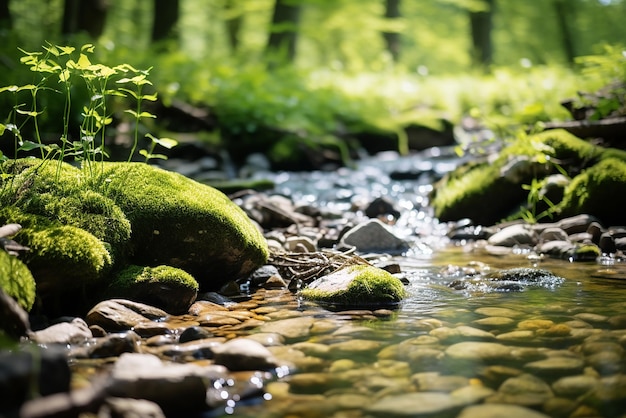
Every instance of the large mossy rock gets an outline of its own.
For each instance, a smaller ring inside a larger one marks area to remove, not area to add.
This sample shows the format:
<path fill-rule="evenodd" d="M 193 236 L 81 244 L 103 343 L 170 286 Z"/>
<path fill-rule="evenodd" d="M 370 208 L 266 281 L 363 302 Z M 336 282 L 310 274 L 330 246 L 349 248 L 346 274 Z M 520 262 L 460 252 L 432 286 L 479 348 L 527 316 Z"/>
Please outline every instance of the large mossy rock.
<path fill-rule="evenodd" d="M 140 163 L 105 163 L 82 169 L 63 163 L 33 159 L 8 160 L 1 165 L 5 176 L 0 179 L 0 223 L 17 223 L 23 227 L 14 239 L 31 249 L 22 258 L 37 283 L 37 292 L 44 310 L 53 310 L 58 314 L 76 313 L 100 297 L 102 292 L 121 270 L 131 265 L 176 267 L 191 275 L 194 286 L 196 278 L 204 289 L 216 289 L 226 282 L 246 275 L 267 261 L 268 253 L 266 242 L 261 233 L 243 211 L 218 190 L 191 180 L 183 176 Z"/>
<path fill-rule="evenodd" d="M 477 224 L 490 225 L 507 218 L 519 216 L 528 205 L 529 184 L 565 170 L 573 180 L 565 193 L 563 203 L 548 210 L 551 217 L 560 218 L 584 212 L 594 215 L 608 223 L 615 222 L 616 216 L 606 206 L 613 206 L 611 201 L 603 200 L 621 180 L 617 174 L 598 180 L 598 172 L 608 169 L 615 171 L 616 161 L 626 161 L 626 151 L 594 145 L 562 130 L 550 130 L 535 135 L 522 137 L 514 141 L 488 160 L 466 163 L 450 173 L 435 185 L 431 198 L 436 217 L 443 221 L 454 221 L 469 217 Z M 589 173 L 578 179 L 578 175 L 596 165 L 600 168 L 591 171 L 595 180 L 589 180 Z M 581 196 L 587 198 L 585 204 L 575 204 L 573 200 L 580 201 Z M 604 164 L 604 160 L 612 160 L 611 166 Z M 590 187 L 594 189 L 592 193 L 584 191 Z"/>
<path fill-rule="evenodd" d="M 8 253 L 0 249 L 0 288 L 8 295 L 14 298 L 22 308 L 28 311 L 31 309 L 35 300 L 36 288 L 35 280 L 27 266 L 16 257 L 8 254 Z"/>
<path fill-rule="evenodd" d="M 303 298 L 339 308 L 362 307 L 375 307 L 394 306 L 407 296 L 407 292 L 399 279 L 386 271 L 370 265 L 351 265 L 339 269 L 334 272 L 319 278 L 310 283 L 300 292 Z"/>
<path fill-rule="evenodd" d="M 556 208 L 556 212 L 563 217 L 571 216 L 582 213 L 591 214 L 599 219 L 606 225 L 626 225 L 626 161 L 614 158 L 607 158 L 584 171 L 573 179 L 565 191 L 564 198 Z"/>
<path fill-rule="evenodd" d="M 240 208 L 221 192 L 209 186 L 201 184 L 181 175 L 141 163 L 104 163 L 104 169 L 94 180 L 94 184 L 103 185 L 102 193 L 118 205 L 131 223 L 132 233 L 129 245 L 133 264 L 150 266 L 167 265 L 182 269 L 193 275 L 203 289 L 217 289 L 222 283 L 246 276 L 265 262 L 269 254 L 266 242 L 260 231 Z"/>

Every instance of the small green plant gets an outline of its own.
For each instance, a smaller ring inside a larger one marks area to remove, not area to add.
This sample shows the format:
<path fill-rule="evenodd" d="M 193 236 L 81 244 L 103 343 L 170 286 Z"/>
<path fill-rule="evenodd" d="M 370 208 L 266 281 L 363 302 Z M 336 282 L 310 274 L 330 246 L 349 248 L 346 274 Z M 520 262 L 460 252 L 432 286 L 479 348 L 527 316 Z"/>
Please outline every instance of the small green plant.
<path fill-rule="evenodd" d="M 139 127 L 143 119 L 157 117 L 142 110 L 143 101 L 156 101 L 156 94 L 146 94 L 144 88 L 153 84 L 147 79 L 150 70 L 139 70 L 128 64 L 123 64 L 111 67 L 100 63 L 92 63 L 91 58 L 95 47 L 91 44 L 83 45 L 78 52 L 75 47 L 47 44 L 42 51 L 32 52 L 19 50 L 24 54 L 20 61 L 35 73 L 33 83 L 20 86 L 13 85 L 0 88 L 0 93 L 8 92 L 14 95 L 14 104 L 4 124 L 0 124 L 0 136 L 7 131 L 14 135 L 14 159 L 22 152 L 37 150 L 44 161 L 57 159 L 59 170 L 62 162 L 69 158 L 83 162 L 90 173 L 94 175 L 95 163 L 103 161 L 108 155 L 106 151 L 107 128 L 113 121 L 112 99 L 116 97 L 132 97 L 135 101 L 134 109 L 124 110 L 134 118 L 134 138 L 128 161 L 132 160 L 138 144 Z M 42 139 L 39 120 L 47 109 L 39 104 L 45 94 L 62 95 L 64 100 L 62 124 L 58 142 L 47 143 Z M 167 158 L 163 155 L 154 153 L 155 146 L 159 145 L 170 148 L 176 145 L 176 141 L 168 138 L 159 139 L 147 133 L 152 142 L 149 150 L 140 151 L 147 161 L 151 158 Z M 87 100 L 83 104 L 78 118 L 73 114 L 75 107 L 74 99 L 76 91 L 86 92 Z M 25 139 L 23 132 L 28 123 L 32 128 L 34 139 Z M 29 92 L 28 98 L 24 101 L 22 92 Z M 77 118 L 80 122 L 78 127 L 73 126 Z M 6 155 L 0 155 L 1 159 L 8 159 Z"/>

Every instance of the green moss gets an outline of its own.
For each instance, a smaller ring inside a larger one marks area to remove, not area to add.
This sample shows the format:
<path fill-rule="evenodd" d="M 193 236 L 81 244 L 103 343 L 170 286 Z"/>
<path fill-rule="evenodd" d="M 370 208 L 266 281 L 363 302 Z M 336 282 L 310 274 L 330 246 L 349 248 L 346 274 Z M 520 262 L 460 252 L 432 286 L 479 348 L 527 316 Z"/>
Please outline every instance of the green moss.
<path fill-rule="evenodd" d="M 25 310 L 30 311 L 34 303 L 36 286 L 35 281 L 28 267 L 16 257 L 10 255 L 4 251 L 0 249 L 0 286 L 6 293 L 14 298 Z"/>
<path fill-rule="evenodd" d="M 195 291 L 199 290 L 197 281 L 188 273 L 180 269 L 168 266 L 146 267 L 133 265 L 126 268 L 120 272 L 112 283 L 112 286 L 116 286 L 120 288 L 129 288 L 136 284 L 149 283 L 170 284 L 185 287 Z"/>
<path fill-rule="evenodd" d="M 531 157 L 536 161 L 541 161 L 546 160 L 546 156 L 558 163 L 563 161 L 569 165 L 585 165 L 587 161 L 592 161 L 599 157 L 603 149 L 577 137 L 562 129 L 555 129 L 542 132 L 534 135 L 524 136 L 516 140 L 502 150 L 497 160 L 496 165 L 502 165 L 511 157 L 522 155 Z"/>
<path fill-rule="evenodd" d="M 135 263 L 147 265 L 166 264 L 186 270 L 199 280 L 203 279 L 214 284 L 246 275 L 265 262 L 269 254 L 266 242 L 261 233 L 242 210 L 220 191 L 177 174 L 141 163 L 105 163 L 102 175 L 94 180 L 101 185 L 103 194 L 118 204 L 131 222 L 132 232 L 131 244 Z M 216 260 L 207 266 L 206 259 Z"/>
<path fill-rule="evenodd" d="M 626 221 L 624 210 L 626 203 L 626 162 L 613 158 L 606 158 L 575 177 L 566 189 L 562 202 L 557 206 L 556 211 L 561 217 L 571 216 L 582 213 L 594 215 L 607 225 L 623 225 Z"/>
<path fill-rule="evenodd" d="M 435 216 L 443 221 L 456 220 L 469 217 L 478 224 L 490 224 L 502 219 L 503 215 L 509 213 L 517 207 L 524 198 L 525 192 L 521 187 L 500 176 L 499 167 L 487 163 L 473 166 L 469 169 L 454 173 L 449 177 L 443 179 L 435 185 L 431 203 L 435 211 Z"/>
<path fill-rule="evenodd" d="M 106 292 L 106 297 L 119 297 L 153 305 L 171 313 L 178 314 L 186 313 L 196 297 L 200 286 L 191 275 L 180 269 L 164 265 L 153 267 L 146 267 L 131 265 L 120 272 L 110 284 Z"/>
<path fill-rule="evenodd" d="M 312 283 L 300 292 L 303 297 L 310 300 L 336 305 L 349 306 L 362 306 L 396 304 L 406 297 L 407 293 L 401 281 L 387 271 L 368 265 L 353 265 L 341 269 Z M 336 277 L 340 283 L 348 280 L 348 285 L 344 288 L 326 285 L 333 282 Z"/>

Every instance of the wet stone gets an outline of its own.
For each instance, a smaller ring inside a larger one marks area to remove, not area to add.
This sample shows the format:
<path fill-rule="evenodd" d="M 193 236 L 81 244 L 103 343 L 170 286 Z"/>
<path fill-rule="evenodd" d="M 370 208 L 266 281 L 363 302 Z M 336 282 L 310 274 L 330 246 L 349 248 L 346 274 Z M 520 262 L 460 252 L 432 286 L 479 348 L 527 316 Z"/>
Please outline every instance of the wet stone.
<path fill-rule="evenodd" d="M 481 315 L 486 316 L 498 316 L 512 318 L 518 318 L 525 315 L 524 313 L 514 309 L 499 307 L 482 307 L 475 310 L 474 312 Z"/>
<path fill-rule="evenodd" d="M 251 370 L 263 370 L 274 369 L 279 366 L 279 362 L 269 350 L 259 342 L 250 339 L 242 338 L 238 338 L 213 347 L 214 363 L 224 366 L 230 370 L 234 371 Z"/>
<path fill-rule="evenodd" d="M 419 373 L 410 377 L 413 383 L 419 391 L 430 392 L 451 392 L 467 386 L 470 380 L 466 377 L 460 376 L 442 376 L 437 372 L 431 372 L 429 373 Z"/>
<path fill-rule="evenodd" d="M 460 408 L 459 402 L 449 394 L 433 392 L 426 392 L 424 393 L 409 393 L 385 397 L 375 402 L 371 405 L 365 408 L 366 412 L 376 417 L 399 417 L 434 417 L 452 413 Z"/>
<path fill-rule="evenodd" d="M 580 375 L 563 377 L 559 379 L 552 384 L 552 388 L 556 395 L 575 398 L 584 394 L 590 391 L 599 383 L 599 379 L 594 376 L 583 374 Z"/>
<path fill-rule="evenodd" d="M 87 340 L 92 338 L 92 333 L 87 324 L 82 318 L 75 318 L 70 322 L 61 322 L 39 331 L 29 333 L 29 338 L 33 341 L 40 344 L 82 344 Z"/>
<path fill-rule="evenodd" d="M 313 318 L 309 317 L 298 317 L 296 318 L 292 318 L 269 322 L 261 325 L 260 330 L 262 332 L 275 333 L 279 334 L 288 339 L 302 339 L 309 336 L 311 328 L 315 322 Z"/>
<path fill-rule="evenodd" d="M 579 374 L 583 370 L 585 363 L 582 359 L 563 357 L 551 357 L 546 359 L 528 363 L 524 367 L 526 370 L 539 376 L 544 376 L 553 379 L 563 376 Z"/>
<path fill-rule="evenodd" d="M 504 417 L 511 418 L 549 418 L 549 416 L 532 409 L 515 405 L 493 404 L 484 404 L 480 405 L 474 405 L 464 408 L 457 418 L 500 418 Z"/>
<path fill-rule="evenodd" d="M 480 340 L 487 341 L 492 340 L 495 338 L 493 334 L 489 332 L 477 328 L 466 326 L 459 326 L 454 328 L 443 327 L 432 330 L 429 334 L 443 342 L 447 342 L 463 340 Z"/>
<path fill-rule="evenodd" d="M 199 326 L 193 326 L 186 329 L 180 334 L 179 338 L 179 342 L 181 343 L 213 337 L 213 334 L 204 328 Z"/>
<path fill-rule="evenodd" d="M 472 325 L 473 324 L 478 327 L 491 330 L 492 329 L 508 329 L 515 324 L 515 320 L 511 318 L 507 317 L 499 316 L 492 316 L 472 321 Z"/>
<path fill-rule="evenodd" d="M 550 387 L 546 382 L 539 378 L 529 374 L 524 374 L 517 377 L 509 378 L 498 388 L 498 392 L 493 396 L 486 400 L 490 403 L 504 403 L 532 407 L 536 407 L 541 406 L 544 402 L 553 397 L 553 393 Z"/>

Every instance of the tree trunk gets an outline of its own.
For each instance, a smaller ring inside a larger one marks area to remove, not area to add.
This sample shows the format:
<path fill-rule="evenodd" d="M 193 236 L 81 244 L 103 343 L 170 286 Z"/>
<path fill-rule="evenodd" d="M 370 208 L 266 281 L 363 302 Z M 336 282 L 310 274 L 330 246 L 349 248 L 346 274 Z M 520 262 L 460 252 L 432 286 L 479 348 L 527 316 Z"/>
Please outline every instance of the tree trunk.
<path fill-rule="evenodd" d="M 397 32 L 384 32 L 383 35 L 387 48 L 394 62 L 398 62 L 400 54 L 400 34 Z M 401 0 L 385 0 L 385 17 L 388 19 L 396 19 L 400 17 L 400 4 Z"/>
<path fill-rule="evenodd" d="M 64 11 L 62 27 L 62 31 L 63 35 L 68 35 L 86 31 L 92 38 L 97 39 L 103 32 L 109 5 L 109 0 L 65 0 L 64 5 Z"/>
<path fill-rule="evenodd" d="M 486 10 L 469 12 L 472 47 L 472 62 L 474 66 L 486 69 L 491 65 L 493 58 L 493 54 L 491 34 L 493 26 L 492 20 L 495 6 L 495 0 L 484 0 Z"/>
<path fill-rule="evenodd" d="M 10 0 L 0 0 L 0 30 L 9 32 L 12 28 L 12 18 L 9 7 Z"/>
<path fill-rule="evenodd" d="M 179 18 L 179 0 L 154 0 L 154 11 L 152 33 L 151 37 L 152 42 L 156 42 L 175 37 L 175 28 Z"/>
<path fill-rule="evenodd" d="M 232 15 L 231 14 L 235 8 L 235 0 L 227 0 L 225 4 L 225 11 L 227 12 L 228 16 L 225 22 L 226 29 L 228 42 L 232 52 L 236 52 L 239 46 L 239 36 L 241 29 L 243 21 L 243 17 L 241 13 L 236 13 Z"/>
<path fill-rule="evenodd" d="M 574 11 L 574 2 L 571 1 L 567 2 L 564 0 L 553 0 L 552 4 L 556 13 L 557 19 L 557 25 L 558 25 L 561 37 L 563 50 L 565 54 L 567 62 L 571 65 L 574 64 L 576 54 L 573 34 L 568 23 Z"/>
<path fill-rule="evenodd" d="M 269 38 L 266 51 L 270 53 L 277 53 L 281 56 L 283 56 L 290 62 L 294 61 L 296 54 L 296 48 L 298 28 L 301 8 L 300 4 L 291 0 L 276 0 L 273 12 Z"/>

